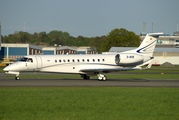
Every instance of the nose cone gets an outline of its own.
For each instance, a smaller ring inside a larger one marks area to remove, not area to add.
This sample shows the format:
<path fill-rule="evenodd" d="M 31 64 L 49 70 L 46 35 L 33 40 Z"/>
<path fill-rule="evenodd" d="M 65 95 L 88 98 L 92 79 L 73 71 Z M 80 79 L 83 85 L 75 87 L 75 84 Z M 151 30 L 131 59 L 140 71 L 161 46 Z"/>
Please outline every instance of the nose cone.
<path fill-rule="evenodd" d="M 15 63 L 11 64 L 10 65 L 5 67 L 3 70 L 4 71 L 13 71 L 17 69 L 17 64 Z"/>
<path fill-rule="evenodd" d="M 8 66 L 4 68 L 3 71 L 8 71 Z"/>

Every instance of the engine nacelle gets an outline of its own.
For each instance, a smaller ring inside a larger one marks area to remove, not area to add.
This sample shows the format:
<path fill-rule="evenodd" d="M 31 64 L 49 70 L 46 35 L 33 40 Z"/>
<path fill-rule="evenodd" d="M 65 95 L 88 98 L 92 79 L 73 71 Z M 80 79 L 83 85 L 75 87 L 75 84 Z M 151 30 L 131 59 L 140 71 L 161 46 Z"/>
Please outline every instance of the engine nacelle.
<path fill-rule="evenodd" d="M 152 58 L 148 56 L 144 56 L 137 54 L 123 53 L 119 54 L 118 53 L 115 57 L 115 62 L 117 65 L 125 67 L 130 66 L 136 66 L 142 64 L 147 61 L 151 59 Z"/>

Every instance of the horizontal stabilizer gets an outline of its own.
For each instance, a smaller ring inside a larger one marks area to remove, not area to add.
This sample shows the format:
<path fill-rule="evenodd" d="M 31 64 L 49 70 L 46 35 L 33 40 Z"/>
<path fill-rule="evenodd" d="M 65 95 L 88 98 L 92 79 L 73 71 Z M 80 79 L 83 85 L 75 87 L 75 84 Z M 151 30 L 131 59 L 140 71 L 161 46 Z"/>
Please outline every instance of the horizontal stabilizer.
<path fill-rule="evenodd" d="M 160 33 L 148 33 L 148 35 L 153 37 L 158 38 L 158 37 L 163 35 L 165 33 L 161 32 L 158 32 Z"/>

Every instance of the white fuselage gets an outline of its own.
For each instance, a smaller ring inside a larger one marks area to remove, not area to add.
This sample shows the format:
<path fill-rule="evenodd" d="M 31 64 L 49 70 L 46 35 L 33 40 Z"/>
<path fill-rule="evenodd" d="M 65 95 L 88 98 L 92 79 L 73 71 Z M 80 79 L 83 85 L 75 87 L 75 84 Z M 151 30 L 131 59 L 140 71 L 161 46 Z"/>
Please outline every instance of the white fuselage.
<path fill-rule="evenodd" d="M 150 60 L 150 57 L 143 56 L 136 54 L 132 54 L 126 53 L 128 54 L 122 53 L 121 54 L 117 54 L 118 56 L 115 54 L 110 54 L 106 55 L 102 54 L 84 55 L 35 55 L 25 56 L 26 60 L 22 61 L 15 62 L 5 69 L 7 71 L 16 72 L 16 71 L 20 72 L 25 71 L 32 71 L 47 72 L 66 73 L 80 73 L 80 74 L 100 71 L 113 71 L 132 68 L 138 65 L 142 64 L 147 61 Z M 120 57 L 117 62 L 116 57 Z"/>

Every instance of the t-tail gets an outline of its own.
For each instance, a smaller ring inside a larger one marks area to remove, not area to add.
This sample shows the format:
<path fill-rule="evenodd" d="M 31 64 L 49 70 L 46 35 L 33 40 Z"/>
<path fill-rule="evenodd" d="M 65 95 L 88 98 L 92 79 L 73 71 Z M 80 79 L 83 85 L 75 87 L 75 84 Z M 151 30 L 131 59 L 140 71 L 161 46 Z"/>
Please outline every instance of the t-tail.
<path fill-rule="evenodd" d="M 131 50 L 124 52 L 125 53 L 135 53 L 140 54 L 144 56 L 151 56 L 152 57 L 157 41 L 157 38 L 164 33 L 150 33 L 146 35 L 144 39 L 140 45 L 137 49 Z"/>

